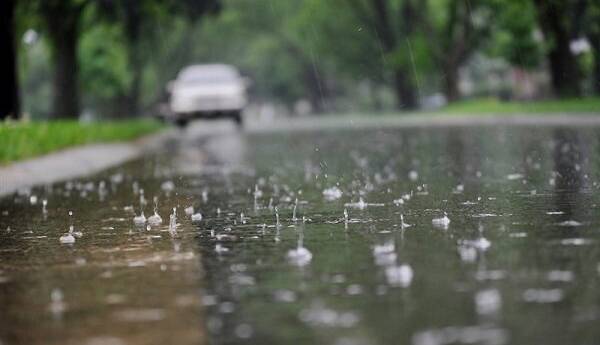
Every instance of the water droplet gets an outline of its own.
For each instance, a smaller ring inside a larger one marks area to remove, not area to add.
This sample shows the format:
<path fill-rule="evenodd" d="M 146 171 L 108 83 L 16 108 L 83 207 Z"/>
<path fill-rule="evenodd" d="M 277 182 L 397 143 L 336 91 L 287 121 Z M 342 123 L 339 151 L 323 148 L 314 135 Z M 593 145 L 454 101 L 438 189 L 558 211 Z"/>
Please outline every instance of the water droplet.
<path fill-rule="evenodd" d="M 145 225 L 146 221 L 146 219 L 143 210 L 139 216 L 134 216 L 133 221 L 135 225 L 141 226 Z"/>
<path fill-rule="evenodd" d="M 240 324 L 235 328 L 235 332 L 236 336 L 242 339 L 247 339 L 251 337 L 253 333 L 253 330 L 251 326 L 247 324 Z"/>
<path fill-rule="evenodd" d="M 475 296 L 475 304 L 477 313 L 481 315 L 485 315 L 496 314 L 500 310 L 502 302 L 501 295 L 497 289 L 488 289 L 477 292 Z"/>
<path fill-rule="evenodd" d="M 446 213 L 444 211 L 444 217 L 431 219 L 433 220 L 432 221 L 433 226 L 444 229 L 447 229 L 450 223 L 450 219 L 448 218 Z"/>
<path fill-rule="evenodd" d="M 561 301 L 563 297 L 563 291 L 560 289 L 527 289 L 522 296 L 524 301 L 528 302 L 537 303 L 553 303 Z"/>
<path fill-rule="evenodd" d="M 168 193 L 173 191 L 175 188 L 175 184 L 171 181 L 166 181 L 161 184 L 161 189 L 166 192 Z"/>
<path fill-rule="evenodd" d="M 288 259 L 291 264 L 298 266 L 304 266 L 308 264 L 309 264 L 312 259 L 312 253 L 307 249 L 303 247 L 299 247 L 295 249 L 293 249 L 288 251 L 287 256 Z"/>
<path fill-rule="evenodd" d="M 66 233 L 59 238 L 60 243 L 65 244 L 71 244 L 75 243 L 75 237 L 70 233 Z"/>
<path fill-rule="evenodd" d="M 338 187 L 334 186 L 323 190 L 323 192 L 322 193 L 325 199 L 329 201 L 337 200 L 343 196 L 343 193 Z"/>
<path fill-rule="evenodd" d="M 411 267 L 406 264 L 398 265 L 399 266 L 394 265 L 386 267 L 385 272 L 386 278 L 388 282 L 391 286 L 403 287 L 404 288 L 410 286 L 413 278 L 413 271 Z"/>

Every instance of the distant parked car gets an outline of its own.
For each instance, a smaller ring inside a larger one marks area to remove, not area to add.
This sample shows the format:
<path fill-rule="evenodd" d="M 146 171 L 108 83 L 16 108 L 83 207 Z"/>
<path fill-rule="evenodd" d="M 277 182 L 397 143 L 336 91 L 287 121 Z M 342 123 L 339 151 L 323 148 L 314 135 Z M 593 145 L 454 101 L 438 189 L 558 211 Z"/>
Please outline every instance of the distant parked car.
<path fill-rule="evenodd" d="M 233 119 L 237 124 L 242 125 L 242 112 L 247 103 L 246 89 L 248 83 L 246 78 L 242 77 L 235 67 L 222 64 L 208 64 L 204 65 L 194 65 L 186 67 L 179 72 L 177 78 L 166 86 L 170 93 L 169 111 L 166 117 L 180 126 L 186 126 L 189 121 L 194 118 L 209 118 L 228 117 Z"/>

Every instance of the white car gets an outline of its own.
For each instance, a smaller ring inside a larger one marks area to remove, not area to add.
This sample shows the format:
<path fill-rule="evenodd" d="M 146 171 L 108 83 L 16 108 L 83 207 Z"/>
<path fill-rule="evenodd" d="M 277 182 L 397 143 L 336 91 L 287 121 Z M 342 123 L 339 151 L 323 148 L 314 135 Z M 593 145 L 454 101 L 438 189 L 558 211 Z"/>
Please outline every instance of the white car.
<path fill-rule="evenodd" d="M 170 93 L 170 111 L 168 116 L 172 121 L 181 126 L 185 126 L 192 118 L 206 118 L 227 117 L 232 118 L 237 124 L 242 125 L 242 111 L 247 103 L 246 89 L 248 83 L 246 78 L 242 77 L 235 67 L 222 64 L 208 64 L 204 65 L 194 65 L 186 67 L 179 72 L 177 78 L 167 86 Z"/>

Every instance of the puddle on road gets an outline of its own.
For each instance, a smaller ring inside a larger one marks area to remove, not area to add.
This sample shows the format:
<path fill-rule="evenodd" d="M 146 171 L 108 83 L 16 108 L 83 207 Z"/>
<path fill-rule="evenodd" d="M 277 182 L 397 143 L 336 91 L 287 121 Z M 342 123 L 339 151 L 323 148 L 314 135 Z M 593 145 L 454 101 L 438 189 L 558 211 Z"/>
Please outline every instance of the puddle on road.
<path fill-rule="evenodd" d="M 247 135 L 231 132 L 195 141 L 184 138 L 164 150 L 90 178 L 22 192 L 0 201 L 0 320 L 0 341 L 10 344 L 146 344 L 150 343 L 279 344 L 435 344 L 590 343 L 599 338 L 600 238 L 599 222 L 600 130 L 497 128 L 442 129 L 358 130 Z M 156 195 L 161 224 L 134 224 L 134 216 L 154 214 Z M 58 239 L 70 230 L 69 210 L 72 214 L 74 244 L 64 244 Z"/>

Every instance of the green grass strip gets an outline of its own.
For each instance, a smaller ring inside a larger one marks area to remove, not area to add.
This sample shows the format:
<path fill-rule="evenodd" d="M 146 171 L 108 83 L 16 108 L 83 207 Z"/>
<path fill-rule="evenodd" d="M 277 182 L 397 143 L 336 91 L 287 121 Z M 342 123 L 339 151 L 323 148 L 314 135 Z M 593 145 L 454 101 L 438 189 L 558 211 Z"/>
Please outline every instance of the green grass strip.
<path fill-rule="evenodd" d="M 552 100 L 530 101 L 510 101 L 504 102 L 497 99 L 489 98 L 466 100 L 453 103 L 439 110 L 440 113 L 457 114 L 540 114 L 567 113 L 595 113 L 600 114 L 600 98 L 586 98 L 572 99 Z"/>
<path fill-rule="evenodd" d="M 41 121 L 25 122 L 0 122 L 0 164 L 5 164 L 11 162 L 41 155 L 68 147 L 93 143 L 104 142 L 126 141 L 157 131 L 164 126 L 158 122 L 147 118 L 143 120 L 131 120 L 82 123 L 72 120 Z"/>

